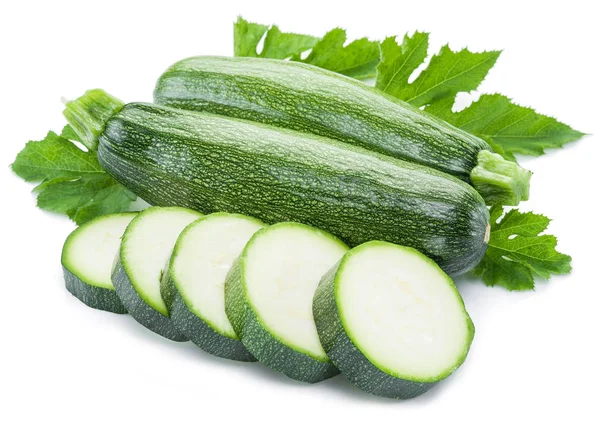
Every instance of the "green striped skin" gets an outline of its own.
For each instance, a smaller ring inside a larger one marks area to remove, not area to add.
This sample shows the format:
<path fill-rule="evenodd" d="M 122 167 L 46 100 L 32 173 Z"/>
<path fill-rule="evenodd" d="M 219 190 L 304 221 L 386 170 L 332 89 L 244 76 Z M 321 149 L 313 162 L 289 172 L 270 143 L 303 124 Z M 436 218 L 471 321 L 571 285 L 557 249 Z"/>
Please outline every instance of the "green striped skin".
<path fill-rule="evenodd" d="M 113 290 L 92 285 L 85 282 L 63 266 L 63 271 L 66 289 L 83 303 L 92 308 L 111 312 L 124 315 L 127 311 L 121 302 L 115 290 Z"/>
<path fill-rule="evenodd" d="M 213 355 L 220 357 L 238 361 L 253 362 L 257 359 L 248 351 L 240 340 L 236 338 L 230 338 L 218 332 L 204 320 L 190 310 L 178 290 L 173 279 L 170 275 L 170 271 L 166 270 L 163 274 L 161 281 L 161 294 L 169 311 L 170 317 L 176 329 L 196 345 L 205 351 Z"/>
<path fill-rule="evenodd" d="M 464 362 L 474 335 L 474 326 L 465 309 L 465 315 L 468 326 L 468 346 L 451 371 L 444 373 L 437 378 L 426 381 L 417 381 L 404 379 L 387 373 L 378 367 L 366 357 L 352 340 L 345 329 L 344 322 L 340 315 L 336 293 L 339 282 L 339 275 L 342 271 L 344 263 L 355 252 L 362 247 L 368 247 L 370 244 L 363 244 L 347 253 L 338 263 L 325 274 L 318 286 L 313 301 L 313 315 L 322 346 L 332 361 L 351 382 L 365 392 L 379 396 L 398 399 L 408 399 L 421 395 L 448 376 Z M 462 304 L 462 299 L 456 290 L 457 297 Z M 454 289 L 452 281 L 448 278 Z"/>
<path fill-rule="evenodd" d="M 244 281 L 244 269 L 245 251 L 241 256 L 235 261 L 227 276 L 225 284 L 225 308 L 227 316 L 234 330 L 246 348 L 262 363 L 270 368 L 283 374 L 292 379 L 309 383 L 315 383 L 337 375 L 339 371 L 328 359 L 321 360 L 298 351 L 283 342 L 271 333 L 263 324 L 249 302 Z"/>
<path fill-rule="evenodd" d="M 179 342 L 184 342 L 188 340 L 183 334 L 176 329 L 171 320 L 171 319 L 153 308 L 141 298 L 133 286 L 124 268 L 119 254 L 112 273 L 112 281 L 116 291 L 124 306 L 136 321 L 150 330 L 168 339 Z"/>
<path fill-rule="evenodd" d="M 204 111 L 316 134 L 354 144 L 391 156 L 435 168 L 468 181 L 472 169 L 476 167 L 478 154 L 482 150 L 492 150 L 486 142 L 433 116 L 349 77 L 298 62 L 240 57 L 217 57 L 205 56 L 185 59 L 174 64 L 158 79 L 154 94 L 155 102 L 162 105 L 197 111 Z"/>
<path fill-rule="evenodd" d="M 99 140 L 98 159 L 104 169 L 129 189 L 153 205 L 186 207 L 205 213 L 219 211 L 244 214 L 261 220 L 268 224 L 284 221 L 301 222 L 330 232 L 351 247 L 373 239 L 383 240 L 412 247 L 431 257 L 449 274 L 459 274 L 472 269 L 485 254 L 489 213 L 482 198 L 472 187 L 454 177 L 432 169 L 392 158 L 344 143 L 312 135 L 224 117 L 163 107 L 151 104 L 131 103 L 110 119 Z"/>

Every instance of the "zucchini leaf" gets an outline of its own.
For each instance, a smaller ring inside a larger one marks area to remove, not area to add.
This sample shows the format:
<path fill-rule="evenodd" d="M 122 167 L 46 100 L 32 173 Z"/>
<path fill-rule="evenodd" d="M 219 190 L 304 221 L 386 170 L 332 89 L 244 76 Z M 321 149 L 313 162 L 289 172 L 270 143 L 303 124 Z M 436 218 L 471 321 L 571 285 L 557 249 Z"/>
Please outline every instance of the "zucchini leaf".
<path fill-rule="evenodd" d="M 291 59 L 313 65 L 358 79 L 366 79 L 375 77 L 376 73 L 376 69 L 380 59 L 379 43 L 375 41 L 371 41 L 366 38 L 362 38 L 354 41 L 345 46 L 344 45 L 347 39 L 346 30 L 339 28 L 335 28 L 327 33 L 322 39 L 318 41 L 306 59 L 302 60 L 297 56 Z"/>
<path fill-rule="evenodd" d="M 447 98 L 454 98 L 458 92 L 469 92 L 477 89 L 499 57 L 501 51 L 493 51 L 478 53 L 471 52 L 466 49 L 456 52 L 452 51 L 447 45 L 443 46 L 439 52 L 432 57 L 428 65 L 417 77 L 413 82 L 409 84 L 409 78 L 419 65 L 423 63 L 427 55 L 428 43 L 428 34 L 416 32 L 411 36 L 405 35 L 402 44 L 398 45 L 394 37 L 387 38 L 381 45 L 381 62 L 377 68 L 376 87 L 392 95 L 417 107 L 434 103 L 439 100 Z"/>
<path fill-rule="evenodd" d="M 278 59 L 291 59 L 295 61 L 300 61 L 359 79 L 365 79 L 374 77 L 376 73 L 376 68 L 380 58 L 379 43 L 363 38 L 356 40 L 345 46 L 347 38 L 346 31 L 340 28 L 333 29 L 320 38 L 307 35 L 281 32 L 276 25 L 268 26 L 246 21 L 239 16 L 237 21 L 234 25 L 234 56 L 256 57 Z M 264 44 L 262 50 L 258 53 L 258 45 L 264 36 Z M 301 54 L 312 49 L 306 59 L 301 59 Z"/>
<path fill-rule="evenodd" d="M 545 216 L 530 212 L 522 213 L 516 209 L 512 209 L 503 216 L 504 210 L 502 206 L 496 205 L 490 209 L 490 216 L 491 232 L 487 250 L 485 256 L 473 272 L 476 276 L 481 276 L 486 284 L 490 286 L 500 285 L 510 290 L 529 290 L 534 289 L 534 276 L 549 279 L 551 274 L 565 274 L 571 271 L 571 257 L 556 251 L 557 239 L 552 235 L 542 235 L 551 220 Z"/>
<path fill-rule="evenodd" d="M 79 225 L 101 215 L 128 210 L 136 196 L 118 183 L 100 167 L 95 153 L 82 150 L 68 139 L 78 140 L 77 136 L 68 124 L 59 135 L 50 131 L 42 141 L 30 141 L 17 156 L 12 168 L 15 173 L 26 181 L 41 182 L 33 191 L 38 193 L 37 206 L 43 209 L 66 214 Z"/>
<path fill-rule="evenodd" d="M 514 159 L 514 153 L 538 156 L 544 154 L 547 148 L 559 148 L 567 143 L 581 138 L 584 134 L 553 118 L 537 113 L 533 109 L 514 104 L 510 99 L 500 94 L 483 94 L 478 100 L 459 112 L 452 112 L 454 98 L 449 97 L 439 101 L 425 108 L 429 112 L 460 128 L 486 140 L 493 145 L 497 145 L 502 149 L 504 158 Z"/>
<path fill-rule="evenodd" d="M 376 88 L 396 97 L 400 98 L 404 89 L 408 86 L 408 80 L 411 75 L 425 60 L 427 56 L 429 41 L 429 33 L 415 32 L 413 36 L 405 35 L 402 44 L 397 44 L 395 36 L 386 38 L 381 44 L 381 61 L 377 68 Z"/>
<path fill-rule="evenodd" d="M 276 25 L 270 27 L 246 21 L 242 17 L 238 17 L 237 21 L 234 25 L 234 56 L 256 57 L 276 59 L 285 59 L 297 55 L 312 48 L 319 40 L 319 38 L 307 35 L 281 32 Z M 263 37 L 265 37 L 263 47 L 260 53 L 257 50 L 259 43 Z"/>

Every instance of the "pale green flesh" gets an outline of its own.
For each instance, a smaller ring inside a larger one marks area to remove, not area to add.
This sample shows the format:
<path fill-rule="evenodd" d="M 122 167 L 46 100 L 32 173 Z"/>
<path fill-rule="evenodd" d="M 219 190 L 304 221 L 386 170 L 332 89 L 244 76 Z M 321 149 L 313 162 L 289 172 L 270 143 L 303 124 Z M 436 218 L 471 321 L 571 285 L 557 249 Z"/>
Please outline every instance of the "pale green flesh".
<path fill-rule="evenodd" d="M 121 246 L 120 253 L 121 260 L 131 284 L 141 298 L 154 309 L 164 315 L 168 315 L 168 311 L 160 293 L 160 277 L 168 261 L 178 236 L 185 227 L 203 215 L 199 213 L 188 209 L 175 207 L 152 207 L 140 213 L 130 224 L 125 232 Z"/>
<path fill-rule="evenodd" d="M 436 381 L 447 376 L 462 362 L 469 348 L 473 334 L 472 325 L 463 303 L 451 279 L 432 261 L 413 249 L 382 242 L 370 242 L 356 248 L 345 257 L 336 276 L 335 295 L 339 313 L 345 330 L 354 344 L 368 360 L 382 371 L 394 377 L 410 380 L 427 382 Z"/>
<path fill-rule="evenodd" d="M 66 240 L 62 253 L 62 265 L 83 282 L 97 287 L 114 290 L 111 280 L 111 272 L 113 263 L 121 242 L 121 238 L 127 226 L 137 214 L 132 212 L 102 216 L 76 229 Z"/>
<path fill-rule="evenodd" d="M 261 221 L 241 215 L 222 213 L 215 213 L 193 223 L 184 230 L 178 239 L 170 265 L 170 273 L 177 288 L 189 310 L 202 319 L 218 332 L 231 338 L 237 337 L 225 313 L 224 298 L 224 285 L 226 276 L 235 259 L 239 256 L 247 242 L 255 232 L 266 226 Z"/>
<path fill-rule="evenodd" d="M 291 223 L 280 223 L 259 231 L 245 249 L 243 275 L 247 298 L 255 313 L 265 328 L 283 343 L 300 352 L 324 361 L 328 359 L 320 343 L 312 315 L 312 299 L 322 275 L 341 258 L 348 249 L 346 245 L 332 236 L 321 231 L 301 224 Z"/>

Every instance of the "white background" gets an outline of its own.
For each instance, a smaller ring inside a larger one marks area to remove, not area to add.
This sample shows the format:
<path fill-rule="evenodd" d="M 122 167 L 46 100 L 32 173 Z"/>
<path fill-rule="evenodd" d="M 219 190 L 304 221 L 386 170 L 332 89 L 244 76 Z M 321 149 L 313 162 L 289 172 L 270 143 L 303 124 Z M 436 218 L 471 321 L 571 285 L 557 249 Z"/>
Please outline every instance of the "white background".
<path fill-rule="evenodd" d="M 340 376 L 313 386 L 294 382 L 259 365 L 231 362 L 207 355 L 190 344 L 173 343 L 142 328 L 132 318 L 88 309 L 64 289 L 59 259 L 63 241 L 75 225 L 66 218 L 36 209 L 31 187 L 13 175 L 8 166 L 27 140 L 43 138 L 48 129 L 60 130 L 63 124 L 61 97 L 74 98 L 90 88 L 101 87 L 126 101 L 150 101 L 155 78 L 172 62 L 195 54 L 232 54 L 232 25 L 238 13 L 253 21 L 278 24 L 282 30 L 321 35 L 334 26 L 346 27 L 351 38 L 366 36 L 376 39 L 417 29 L 431 32 L 432 52 L 448 41 L 452 48 L 505 50 L 481 88 L 485 92 L 500 92 L 587 133 L 600 133 L 598 113 L 598 16 L 591 1 L 542 2 L 378 1 L 359 2 L 293 1 L 186 2 L 170 0 L 160 4 L 120 1 L 93 2 L 31 1 L 3 1 L 0 6 L 0 92 L 0 161 L 2 262 L 0 336 L 0 420 L 51 419 L 227 419 L 235 417 L 270 419 L 441 419 L 539 419 L 551 416 L 580 420 L 600 419 L 598 397 L 600 376 L 598 242 L 598 193 L 600 149 L 597 136 L 589 136 L 559 151 L 520 161 L 533 172 L 531 200 L 521 208 L 543 212 L 554 219 L 549 231 L 559 236 L 559 249 L 573 255 L 573 274 L 538 283 L 536 292 L 511 293 L 499 288 L 487 288 L 480 281 L 459 280 L 458 285 L 478 330 L 468 360 L 451 378 L 421 397 L 405 402 L 372 397 L 357 390 Z"/>

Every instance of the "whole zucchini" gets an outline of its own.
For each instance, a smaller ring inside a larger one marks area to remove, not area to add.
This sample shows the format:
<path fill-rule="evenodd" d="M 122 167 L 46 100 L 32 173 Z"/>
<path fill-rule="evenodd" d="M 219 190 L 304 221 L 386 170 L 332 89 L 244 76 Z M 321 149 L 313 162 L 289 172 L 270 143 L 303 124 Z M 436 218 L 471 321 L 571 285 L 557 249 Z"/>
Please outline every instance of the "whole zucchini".
<path fill-rule="evenodd" d="M 528 198 L 530 172 L 492 152 L 490 147 L 486 142 L 431 115 L 354 79 L 312 66 L 297 62 L 239 57 L 218 57 L 204 56 L 185 59 L 173 65 L 158 80 L 154 94 L 155 103 L 178 108 L 214 113 L 320 135 L 360 146 L 390 156 L 434 168 L 472 183 L 488 204 L 499 203 L 507 205 L 515 205 Z"/>
<path fill-rule="evenodd" d="M 131 103 L 122 107 L 106 105 L 119 101 L 100 90 L 95 90 L 68 104 L 64 115 L 90 144 L 98 144 L 98 158 L 103 168 L 129 189 L 151 204 L 162 206 L 181 206 L 207 213 L 218 211 L 246 214 L 268 223 L 296 221 L 327 230 L 352 246 L 374 239 L 383 240 L 415 248 L 432 258 L 449 274 L 458 274 L 473 268 L 484 254 L 489 234 L 489 214 L 483 199 L 470 185 L 437 170 L 399 160 L 331 139 L 222 116 L 193 112 L 151 104 Z M 119 110 L 111 116 L 105 110 Z"/>

